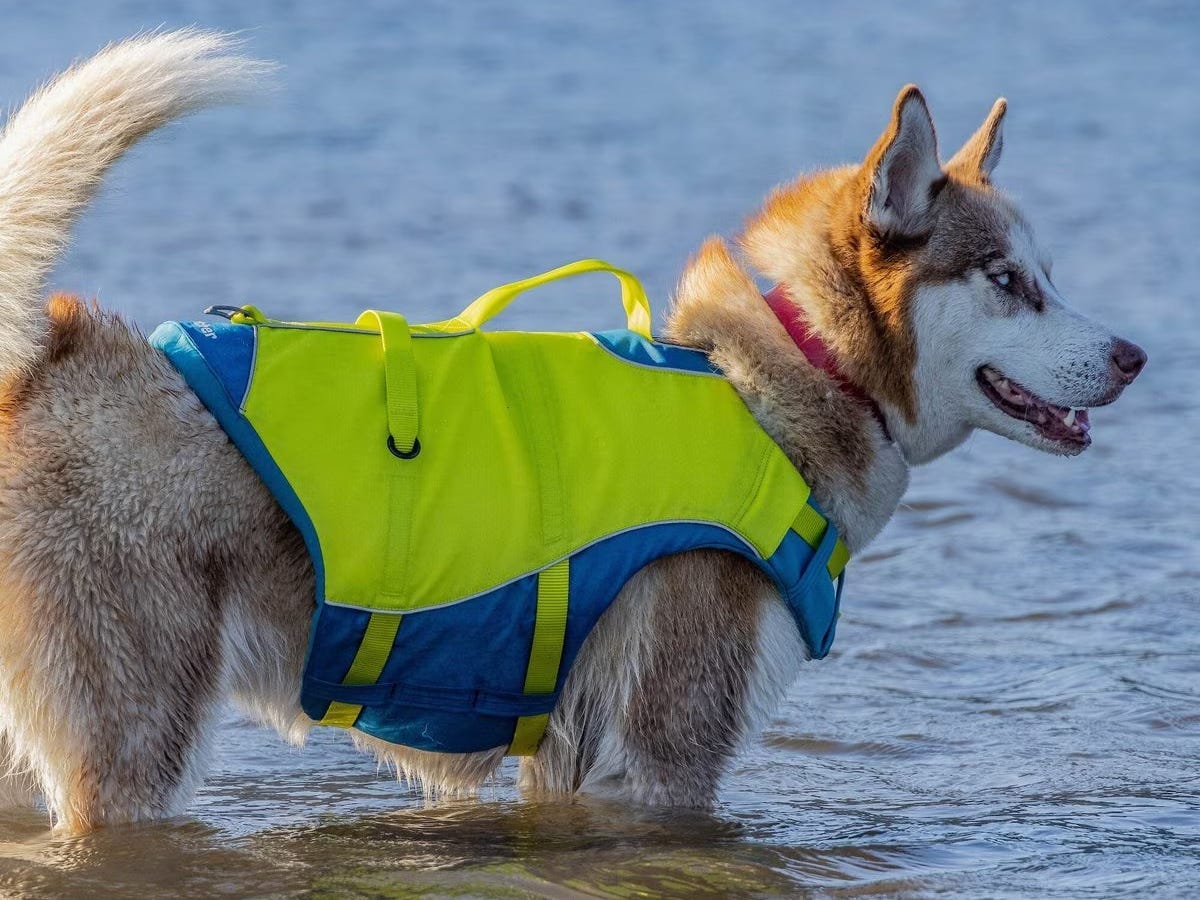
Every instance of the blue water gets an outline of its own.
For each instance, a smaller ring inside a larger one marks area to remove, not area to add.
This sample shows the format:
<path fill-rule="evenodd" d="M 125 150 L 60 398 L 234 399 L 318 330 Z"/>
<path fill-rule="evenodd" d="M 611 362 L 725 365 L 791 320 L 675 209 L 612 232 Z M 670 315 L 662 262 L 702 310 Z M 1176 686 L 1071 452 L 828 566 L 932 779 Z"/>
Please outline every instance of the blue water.
<path fill-rule="evenodd" d="M 641 274 L 659 311 L 687 256 L 709 232 L 731 233 L 771 186 L 809 168 L 860 158 L 884 126 L 896 90 L 910 80 L 926 88 L 947 156 L 1002 93 L 1011 101 L 999 181 L 1014 192 L 1056 257 L 1055 280 L 1076 305 L 1147 348 L 1152 363 L 1121 403 L 1093 414 L 1095 446 L 1078 460 L 1056 460 L 986 435 L 916 474 L 904 507 L 851 572 L 837 646 L 828 661 L 807 667 L 762 741 L 737 763 L 714 816 L 639 813 L 593 804 L 521 805 L 507 769 L 480 802 L 431 807 L 329 731 L 298 752 L 231 711 L 217 737 L 221 755 L 188 820 L 53 840 L 37 812 L 0 812 L 0 891 L 11 895 L 618 896 L 1181 896 L 1200 895 L 1200 467 L 1198 220 L 1200 8 L 1188 3 L 836 4 L 766 3 L 168 3 L 64 1 L 53 5 L 5 4 L 0 42 L 0 97 L 9 105 L 72 58 L 142 28 L 193 23 L 246 31 L 252 51 L 283 63 L 276 92 L 247 107 L 207 113 L 154 139 L 123 163 L 87 218 L 53 285 L 96 296 L 146 327 L 218 303 L 252 301 L 278 317 L 345 318 L 368 306 L 394 306 L 418 320 L 446 317 L 489 287 L 584 256 L 606 257 Z M 527 296 L 502 320 L 511 326 L 572 329 L 622 324 L 610 284 L 598 282 Z"/>

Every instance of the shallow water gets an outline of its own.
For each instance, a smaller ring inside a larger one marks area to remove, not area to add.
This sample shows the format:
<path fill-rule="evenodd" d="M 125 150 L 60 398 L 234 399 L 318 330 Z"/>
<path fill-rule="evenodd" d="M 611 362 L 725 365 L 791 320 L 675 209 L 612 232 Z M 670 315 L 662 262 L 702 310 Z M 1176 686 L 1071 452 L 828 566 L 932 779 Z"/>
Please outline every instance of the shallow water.
<path fill-rule="evenodd" d="M 947 156 L 1002 92 L 1012 103 L 999 179 L 1018 196 L 1056 258 L 1055 281 L 1082 308 L 1148 348 L 1150 368 L 1119 404 L 1093 414 L 1095 446 L 1078 460 L 1056 460 L 985 435 L 916 474 L 904 507 L 851 571 L 838 643 L 828 661 L 808 666 L 761 742 L 737 763 L 714 816 L 640 814 L 599 804 L 521 805 L 507 769 L 480 801 L 431 807 L 327 731 L 299 752 L 231 712 L 220 728 L 214 772 L 187 819 L 67 841 L 50 838 L 38 812 L 0 812 L 0 894 L 53 897 L 90 895 L 545 896 L 761 895 L 1183 896 L 1200 894 L 1200 466 L 1200 406 L 1193 386 L 1200 355 L 1197 253 L 1200 13 L 1189 3 L 1123 3 L 877 4 L 831 13 L 829 4 L 691 2 L 680 14 L 645 3 L 356 4 L 68 2 L 4 9 L 0 96 L 12 103 L 35 81 L 108 40 L 163 22 L 248 29 L 252 50 L 285 63 L 278 93 L 252 107 L 207 113 L 135 152 L 85 222 L 55 285 L 94 294 L 148 327 L 214 303 L 251 301 L 286 317 L 348 317 L 370 304 L 391 305 L 418 319 L 444 317 L 490 286 L 584 256 L 604 256 L 641 273 L 659 309 L 688 252 L 710 231 L 731 232 L 766 190 L 800 169 L 860 157 L 882 128 L 896 88 L 913 79 L 927 88 Z M 619 324 L 615 299 L 603 283 L 527 297 L 506 318 L 511 326 L 571 329 Z"/>

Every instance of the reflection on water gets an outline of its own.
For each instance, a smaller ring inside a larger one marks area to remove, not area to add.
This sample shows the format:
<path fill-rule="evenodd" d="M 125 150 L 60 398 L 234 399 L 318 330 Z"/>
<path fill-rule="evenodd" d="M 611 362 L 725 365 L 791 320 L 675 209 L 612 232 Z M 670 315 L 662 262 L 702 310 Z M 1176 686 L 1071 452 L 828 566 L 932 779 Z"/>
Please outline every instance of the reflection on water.
<path fill-rule="evenodd" d="M 923 848 L 862 839 L 814 847 L 774 844 L 767 833 L 698 814 L 640 815 L 590 802 L 549 805 L 502 803 L 447 806 L 267 828 L 236 839 L 195 823 L 117 828 L 73 841 L 53 841 L 27 823 L 3 822 L 5 828 L 25 832 L 26 837 L 3 846 L 3 856 L 13 867 L 0 878 L 1 889 L 27 895 L 58 894 L 67 884 L 72 892 L 119 890 L 140 896 L 288 893 L 304 890 L 332 896 L 410 896 L 432 892 L 440 896 L 571 896 L 600 893 L 616 896 L 692 895 L 702 897 L 791 894 L 798 884 L 835 888 L 866 882 L 916 883 L 918 874 L 965 870 L 1005 856 L 1002 850 L 980 846 Z"/>
<path fill-rule="evenodd" d="M 423 321 L 444 318 L 485 288 L 580 257 L 603 256 L 643 274 L 658 310 L 687 254 L 710 231 L 729 232 L 770 185 L 804 167 L 860 155 L 882 127 L 895 89 L 913 79 L 927 87 L 947 157 L 1003 91 L 1012 103 L 999 179 L 1016 192 L 1055 256 L 1058 286 L 1086 311 L 1148 348 L 1151 364 L 1124 400 L 1093 415 L 1095 444 L 1081 459 L 1058 461 L 983 435 L 917 477 L 886 533 L 852 567 L 838 643 L 829 661 L 807 667 L 763 739 L 738 762 L 714 816 L 650 815 L 594 803 L 521 805 L 508 767 L 478 802 L 425 807 L 418 791 L 396 783 L 330 731 L 299 752 L 230 712 L 221 728 L 213 774 L 186 820 L 59 841 L 37 811 L 0 811 L 0 894 L 23 896 L 313 895 L 338 896 L 975 895 L 1183 896 L 1200 893 L 1200 556 L 1197 369 L 1200 365 L 1195 154 L 1200 135 L 1195 58 L 1200 18 L 1191 5 L 1162 3 L 1133 10 L 1117 3 L 962 5 L 947 0 L 867 6 L 691 3 L 684 15 L 632 0 L 570 8 L 546 2 L 442 5 L 332 4 L 114 3 L 108 11 L 73 0 L 6 11 L 0 91 L 7 103 L 70 57 L 160 21 L 249 29 L 254 50 L 284 62 L 283 90 L 259 107 L 205 114 L 136 154 L 84 224 L 56 285 L 94 293 L 147 326 L 217 303 L 252 300 L 279 316 L 341 318 L 386 302 Z M 604 285 L 576 285 L 523 302 L 506 316 L 514 327 L 573 328 L 617 325 Z"/>

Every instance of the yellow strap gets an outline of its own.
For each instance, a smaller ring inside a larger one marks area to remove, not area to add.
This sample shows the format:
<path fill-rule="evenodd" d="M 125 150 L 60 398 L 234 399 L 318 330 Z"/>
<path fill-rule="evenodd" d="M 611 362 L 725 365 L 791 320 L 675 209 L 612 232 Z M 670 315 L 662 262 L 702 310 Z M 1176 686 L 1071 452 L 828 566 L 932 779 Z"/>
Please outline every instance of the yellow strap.
<path fill-rule="evenodd" d="M 552 693 L 556 687 L 564 642 L 569 600 L 569 560 L 564 560 L 540 572 L 538 576 L 536 620 L 523 692 L 529 694 Z M 532 755 L 537 749 L 548 721 L 548 714 L 519 717 L 509 749 L 509 755 Z"/>
<path fill-rule="evenodd" d="M 827 564 L 827 568 L 831 578 L 836 580 L 843 572 L 850 559 L 850 555 L 848 549 L 841 539 L 839 538 Z"/>
<path fill-rule="evenodd" d="M 266 324 L 272 321 L 260 309 L 253 305 L 249 304 L 245 304 L 230 315 L 229 320 L 236 324 L 259 325 Z"/>
<path fill-rule="evenodd" d="M 792 525 L 792 529 L 800 535 L 811 548 L 816 549 L 820 543 L 828 524 L 825 518 L 810 505 L 806 504 L 801 510 Z M 850 558 L 848 550 L 839 536 L 827 565 L 830 577 L 835 579 L 842 573 Z"/>
<path fill-rule="evenodd" d="M 805 541 L 811 547 L 815 549 L 819 544 L 827 526 L 825 518 L 810 505 L 806 504 L 801 510 L 792 525 L 792 530 L 796 531 Z"/>
<path fill-rule="evenodd" d="M 530 756 L 535 753 L 545 732 L 550 714 L 539 714 L 539 715 L 519 717 L 508 751 L 508 755 L 517 756 Z"/>
<path fill-rule="evenodd" d="M 355 324 L 359 327 L 374 325 L 380 332 L 383 346 L 387 415 L 389 432 L 396 449 L 402 454 L 413 453 L 418 435 L 418 400 L 415 362 L 412 351 L 412 340 L 408 324 L 402 315 L 392 312 L 368 310 L 360 315 Z"/>
<path fill-rule="evenodd" d="M 525 291 L 551 282 L 590 272 L 610 272 L 620 281 L 622 290 L 622 301 L 627 317 L 628 328 L 646 338 L 651 338 L 652 315 L 647 297 L 640 283 L 634 275 L 598 259 L 586 259 L 519 281 L 497 287 L 483 294 L 452 321 L 470 329 L 477 329 L 505 308 L 516 296 Z"/>
<path fill-rule="evenodd" d="M 372 613 L 353 661 L 342 683 L 346 685 L 367 685 L 377 683 L 393 647 L 402 616 L 398 614 Z M 320 724 L 349 728 L 354 725 L 362 709 L 360 705 L 350 704 L 334 701 L 329 706 Z"/>

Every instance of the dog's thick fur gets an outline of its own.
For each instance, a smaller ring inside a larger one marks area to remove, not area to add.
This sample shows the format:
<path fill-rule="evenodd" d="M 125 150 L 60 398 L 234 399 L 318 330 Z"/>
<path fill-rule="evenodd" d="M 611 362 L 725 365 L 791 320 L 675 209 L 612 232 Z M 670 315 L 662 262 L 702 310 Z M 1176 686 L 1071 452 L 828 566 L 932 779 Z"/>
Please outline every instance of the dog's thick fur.
<path fill-rule="evenodd" d="M 183 113 L 243 92 L 265 68 L 236 56 L 222 36 L 192 30 L 143 36 L 109 48 L 43 88 L 11 119 L 0 142 L 0 619 L 0 753 L 5 758 L 0 798 L 16 804 L 43 798 L 58 829 L 69 832 L 181 812 L 202 777 L 206 742 L 226 696 L 297 743 L 310 728 L 297 697 L 315 588 L 311 564 L 297 532 L 175 370 L 119 319 L 61 295 L 42 305 L 43 280 L 105 170 L 137 139 Z M 682 276 L 667 330 L 670 339 L 711 353 L 759 421 L 794 461 L 855 552 L 882 529 L 905 491 L 908 465 L 943 454 L 979 426 L 1054 452 L 1078 452 L 997 408 L 976 383 L 981 366 L 997 366 L 1031 391 L 1065 407 L 1111 402 L 1140 366 L 1130 346 L 1066 309 L 1026 223 L 989 180 L 1001 148 L 1002 101 L 964 149 L 942 168 L 925 100 L 914 87 L 898 97 L 890 126 L 862 163 L 801 179 L 775 193 L 747 226 L 740 246 L 759 271 L 783 286 L 837 355 L 842 371 L 878 402 L 894 442 L 866 408 L 800 355 L 731 249 L 715 238 L 704 245 Z M 522 789 L 543 796 L 597 791 L 639 803 L 705 806 L 738 747 L 778 704 L 806 656 L 795 626 L 763 574 L 737 556 L 705 550 L 659 560 L 628 582 L 581 652 L 538 754 L 522 764 Z M 496 768 L 504 751 L 439 756 L 358 737 L 359 744 L 435 792 L 470 793 Z"/>

